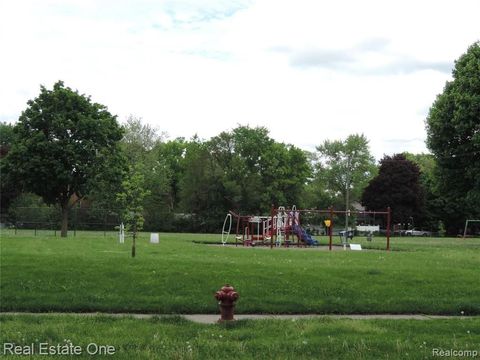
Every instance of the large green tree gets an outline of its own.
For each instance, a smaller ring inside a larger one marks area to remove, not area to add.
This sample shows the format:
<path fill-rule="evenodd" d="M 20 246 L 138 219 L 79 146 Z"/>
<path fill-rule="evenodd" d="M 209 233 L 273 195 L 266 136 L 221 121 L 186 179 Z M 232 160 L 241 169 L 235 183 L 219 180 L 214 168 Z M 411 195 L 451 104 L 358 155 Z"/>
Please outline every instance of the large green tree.
<path fill-rule="evenodd" d="M 310 174 L 310 166 L 305 152 L 293 146 L 277 142 L 270 138 L 267 129 L 261 127 L 253 128 L 246 126 L 239 126 L 231 131 L 223 132 L 207 141 L 193 140 L 186 146 L 183 164 L 184 173 L 180 182 L 180 194 L 182 207 L 185 213 L 195 213 L 195 217 L 202 224 L 202 229 L 218 230 L 219 223 L 228 210 L 234 210 L 242 214 L 269 214 L 271 205 L 299 205 L 304 186 Z"/>
<path fill-rule="evenodd" d="M 262 127 L 252 128 L 245 126 L 240 126 L 229 132 L 222 132 L 217 136 L 212 138 L 208 143 L 209 150 L 217 164 L 223 171 L 225 175 L 222 181 L 227 191 L 226 195 L 231 204 L 231 208 L 241 212 L 252 213 L 268 209 L 271 203 L 263 182 L 264 169 L 267 161 L 265 154 L 267 150 L 274 144 L 274 140 L 268 136 L 268 130 Z"/>
<path fill-rule="evenodd" d="M 0 122 L 0 208 L 1 214 L 4 215 L 11 204 L 20 193 L 21 189 L 18 185 L 18 179 L 15 179 L 14 174 L 7 171 L 7 162 L 6 158 L 14 142 L 14 136 L 13 125 L 4 122 Z"/>
<path fill-rule="evenodd" d="M 246 126 L 239 126 L 230 132 L 224 132 L 208 141 L 210 152 L 225 175 L 223 180 L 231 207 L 245 213 L 268 213 L 271 205 L 297 205 L 307 179 L 312 172 L 305 152 L 293 146 L 277 142 L 270 137 L 267 129 L 262 127 L 253 128 Z"/>
<path fill-rule="evenodd" d="M 197 139 L 192 140 L 186 150 L 185 157 L 185 172 L 180 181 L 180 189 L 181 205 L 185 213 L 185 220 L 190 220 L 189 225 L 197 230 L 214 232 L 212 231 L 218 231 L 219 225 L 229 208 L 230 201 L 228 188 L 229 184 L 225 182 L 225 174 L 215 160 L 210 154 L 208 144 Z"/>
<path fill-rule="evenodd" d="M 14 128 L 15 134 L 15 141 L 8 155 L 8 171 L 16 173 L 26 189 L 42 197 L 47 204 L 58 204 L 62 212 L 61 236 L 67 236 L 68 224 L 68 212 L 75 203 L 89 194 L 97 182 L 120 178 L 112 175 L 121 171 L 121 156 L 118 144 L 122 137 L 122 129 L 116 121 L 116 117 L 109 113 L 105 106 L 92 102 L 90 98 L 64 86 L 64 82 L 58 81 L 51 91 L 42 86 L 38 97 L 29 101 L 26 109 L 22 113 Z"/>
<path fill-rule="evenodd" d="M 125 155 L 133 167 L 137 163 L 143 162 L 148 155 L 158 144 L 162 143 L 166 135 L 160 132 L 156 128 L 151 126 L 147 123 L 143 122 L 142 119 L 131 114 L 126 120 L 124 127 L 124 135 L 121 142 L 121 145 L 124 150 Z"/>
<path fill-rule="evenodd" d="M 456 61 L 453 73 L 453 80 L 447 82 L 442 93 L 438 95 L 429 112 L 426 123 L 427 135 L 427 145 L 437 159 L 437 178 L 439 189 L 445 202 L 443 216 L 448 232 L 455 233 L 460 229 L 466 218 L 480 217 L 480 148 L 480 42 L 476 42 Z"/>
<path fill-rule="evenodd" d="M 165 157 L 160 155 L 159 150 L 165 144 L 164 140 L 166 135 L 147 123 L 143 122 L 141 118 L 131 115 L 127 119 L 124 125 L 124 135 L 121 142 L 121 146 L 124 152 L 129 166 L 136 169 L 143 176 L 145 189 L 149 192 L 149 196 L 145 196 L 142 203 L 145 223 L 144 226 L 146 230 L 174 230 L 169 227 L 172 221 L 173 214 L 169 199 L 170 189 L 169 183 L 172 172 L 168 167 L 167 162 Z"/>
<path fill-rule="evenodd" d="M 406 159 L 416 163 L 420 170 L 420 176 L 419 180 L 425 196 L 425 201 L 424 216 L 417 219 L 414 223 L 418 226 L 436 231 L 443 227 L 443 222 L 440 221 L 441 217 L 440 215 L 444 206 L 441 195 L 438 189 L 436 174 L 436 158 L 431 154 L 424 154 L 426 153 L 415 154 L 404 152 Z"/>
<path fill-rule="evenodd" d="M 321 145 L 317 147 L 318 162 L 316 168 L 316 176 L 323 179 L 320 183 L 326 184 L 328 192 L 332 198 L 336 197 L 340 197 L 345 207 L 346 211 L 350 210 L 352 202 L 359 200 L 363 190 L 373 176 L 375 176 L 377 170 L 374 159 L 370 152 L 367 138 L 363 135 L 354 134 L 349 136 L 344 140 L 327 140 Z M 345 217 L 345 227 L 348 228 L 348 214 Z"/>
<path fill-rule="evenodd" d="M 166 142 L 159 143 L 154 150 L 155 156 L 159 164 L 163 164 L 163 171 L 167 178 L 167 188 L 164 193 L 166 197 L 167 204 L 166 205 L 169 211 L 173 212 L 177 209 L 180 201 L 180 182 L 184 175 L 185 171 L 185 155 L 190 143 L 181 138 L 177 138 Z"/>
<path fill-rule="evenodd" d="M 0 122 L 0 158 L 2 158 L 7 155 L 14 141 L 14 136 L 13 125 L 5 122 Z"/>
<path fill-rule="evenodd" d="M 424 217 L 424 193 L 420 181 L 420 168 L 413 162 L 406 159 L 405 155 L 401 154 L 397 154 L 392 156 L 386 156 L 381 160 L 378 175 L 369 182 L 362 195 L 361 201 L 367 210 L 384 210 L 390 206 L 392 210 L 392 219 L 394 223 L 408 224 Z"/>

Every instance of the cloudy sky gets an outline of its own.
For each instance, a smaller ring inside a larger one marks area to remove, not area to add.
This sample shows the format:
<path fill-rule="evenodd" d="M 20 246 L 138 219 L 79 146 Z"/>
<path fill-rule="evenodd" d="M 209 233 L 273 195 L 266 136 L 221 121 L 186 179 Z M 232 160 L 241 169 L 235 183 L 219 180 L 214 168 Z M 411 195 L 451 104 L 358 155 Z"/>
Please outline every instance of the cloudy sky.
<path fill-rule="evenodd" d="M 171 139 L 180 136 L 189 138 L 196 133 L 205 139 L 241 124 L 268 127 L 273 138 L 311 151 L 326 139 L 341 139 L 352 133 L 364 133 L 370 141 L 371 149 L 376 158 L 399 151 L 426 152 L 424 122 L 430 106 L 450 76 L 455 60 L 474 42 L 480 39 L 480 0 L 331 1 L 277 0 L 164 0 L 0 0 L 0 121 L 15 122 L 28 101 L 38 95 L 40 83 L 49 88 L 58 80 L 103 104 L 123 122 L 131 114 L 168 133 Z"/>

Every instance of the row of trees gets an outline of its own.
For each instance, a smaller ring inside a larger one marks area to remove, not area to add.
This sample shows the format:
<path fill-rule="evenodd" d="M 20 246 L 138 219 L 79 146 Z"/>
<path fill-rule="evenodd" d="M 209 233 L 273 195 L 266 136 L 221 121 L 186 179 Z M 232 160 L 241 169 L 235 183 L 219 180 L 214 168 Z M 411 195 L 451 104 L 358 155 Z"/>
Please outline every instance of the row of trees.
<path fill-rule="evenodd" d="M 46 205 L 57 206 L 62 212 L 62 235 L 66 235 L 69 210 L 81 202 L 90 208 L 117 210 L 124 218 L 141 211 L 148 229 L 163 230 L 216 231 L 227 210 L 233 209 L 242 213 L 268 213 L 271 205 L 295 205 L 306 208 L 350 208 L 355 203 L 361 203 L 369 210 L 382 210 L 389 206 L 393 209 L 393 221 L 405 225 L 414 223 L 418 227 L 436 229 L 446 226 L 448 233 L 456 233 L 466 218 L 480 217 L 480 181 L 478 175 L 480 168 L 480 50 L 477 42 L 456 63 L 452 81 L 448 83 L 431 108 L 427 121 L 428 144 L 433 154 L 396 154 L 384 157 L 377 166 L 369 151 L 368 140 L 362 135 L 350 135 L 346 139 L 323 142 L 313 153 L 273 140 L 266 129 L 241 126 L 206 140 L 197 138 L 167 140 L 164 134 L 132 116 L 122 127 L 106 108 L 58 81 L 51 90 L 41 87 L 40 95 L 30 102 L 15 125 L 1 124 L 1 177 L 2 213 L 6 214 L 19 203 L 25 205 L 26 198 L 39 202 L 30 193 L 36 194 Z M 140 203 L 127 198 L 134 193 L 142 194 Z M 143 224 L 143 218 L 135 220 Z"/>
<path fill-rule="evenodd" d="M 304 187 L 311 174 L 310 166 L 305 152 L 293 146 L 276 142 L 270 138 L 266 129 L 240 126 L 229 132 L 224 132 L 206 141 L 195 137 L 188 141 L 182 138 L 167 141 L 148 125 L 142 124 L 140 119 L 129 117 L 125 127 L 126 134 L 125 139 L 133 139 L 122 143 L 129 163 L 142 164 L 141 170 L 146 180 L 146 187 L 152 192 L 145 202 L 145 219 L 147 225 L 165 230 L 179 230 L 179 226 L 186 230 L 218 230 L 219 223 L 229 209 L 234 209 L 243 213 L 255 213 L 268 212 L 272 203 L 299 203 Z"/>

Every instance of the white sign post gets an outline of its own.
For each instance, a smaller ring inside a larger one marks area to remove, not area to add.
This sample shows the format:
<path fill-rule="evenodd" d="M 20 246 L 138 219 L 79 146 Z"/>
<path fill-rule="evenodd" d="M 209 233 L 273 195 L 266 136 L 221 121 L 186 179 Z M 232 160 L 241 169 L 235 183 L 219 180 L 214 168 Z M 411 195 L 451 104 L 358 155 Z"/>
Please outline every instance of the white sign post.
<path fill-rule="evenodd" d="M 124 243 L 125 238 L 125 234 L 124 225 L 125 224 L 121 223 L 119 229 L 119 241 L 120 243 Z"/>

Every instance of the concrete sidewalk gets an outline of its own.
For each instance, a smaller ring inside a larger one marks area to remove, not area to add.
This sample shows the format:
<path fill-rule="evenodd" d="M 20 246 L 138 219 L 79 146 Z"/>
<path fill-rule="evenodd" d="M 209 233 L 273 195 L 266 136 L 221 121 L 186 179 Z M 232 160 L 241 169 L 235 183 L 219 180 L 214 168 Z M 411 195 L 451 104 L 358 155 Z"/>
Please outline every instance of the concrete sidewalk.
<path fill-rule="evenodd" d="M 287 320 L 314 319 L 322 318 L 339 319 L 368 320 L 374 319 L 391 320 L 426 320 L 449 319 L 466 319 L 477 318 L 480 316 L 454 316 L 415 314 L 348 314 L 344 315 L 324 314 L 294 314 L 284 315 L 262 314 L 239 314 L 234 316 L 236 320 L 250 319 L 255 320 L 264 319 Z M 162 317 L 181 316 L 190 321 L 205 324 L 215 324 L 220 317 L 219 314 L 151 314 L 129 313 L 60 313 L 56 312 L 48 313 L 34 313 L 12 312 L 1 312 L 0 315 L 20 315 L 43 316 L 59 316 L 66 315 L 91 317 L 98 316 L 106 316 L 119 318 L 124 317 L 130 317 L 138 319 L 149 319 L 155 317 Z"/>
<path fill-rule="evenodd" d="M 329 314 L 325 315 L 317 314 L 295 314 L 289 315 L 245 314 L 239 314 L 234 316 L 236 320 L 250 319 L 254 320 L 263 319 L 290 320 L 311 319 L 325 318 L 336 319 L 347 319 L 362 320 L 377 319 L 400 320 L 426 320 L 441 319 L 464 318 L 466 317 L 446 316 L 412 314 L 377 314 L 363 315 L 359 314 L 343 315 L 335 315 Z M 195 314 L 191 315 L 181 315 L 191 321 L 199 323 L 209 324 L 216 323 L 220 316 L 219 315 L 201 314 Z"/>

